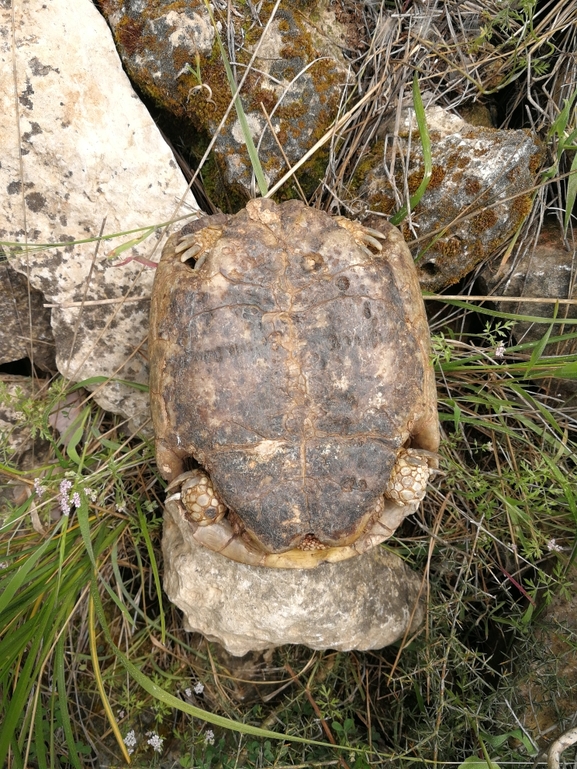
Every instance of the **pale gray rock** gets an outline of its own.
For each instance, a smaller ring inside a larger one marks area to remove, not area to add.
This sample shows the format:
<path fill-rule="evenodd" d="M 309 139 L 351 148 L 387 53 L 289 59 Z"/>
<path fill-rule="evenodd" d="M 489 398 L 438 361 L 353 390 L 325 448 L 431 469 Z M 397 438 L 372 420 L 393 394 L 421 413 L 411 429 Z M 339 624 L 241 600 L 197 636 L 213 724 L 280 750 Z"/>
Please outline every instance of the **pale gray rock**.
<path fill-rule="evenodd" d="M 480 275 L 480 290 L 485 293 L 516 297 L 560 299 L 577 299 L 577 285 L 575 279 L 577 268 L 575 251 L 567 248 L 559 223 L 555 221 L 546 221 L 534 246 L 518 251 L 504 275 L 499 275 L 500 260 L 485 265 Z M 497 310 L 522 316 L 553 318 L 555 307 L 554 302 L 519 302 L 495 301 Z M 537 342 L 543 338 L 550 325 L 534 321 L 515 320 L 512 332 L 516 343 Z M 577 396 L 577 383 L 575 379 L 552 378 L 544 382 L 553 396 L 566 400 Z M 563 319 L 575 319 L 577 315 L 577 305 L 561 304 L 557 308 L 557 317 L 561 322 L 552 326 L 550 338 L 563 334 L 568 335 L 576 327 L 562 324 Z M 574 354 L 577 350 L 577 340 L 569 339 L 546 345 L 542 353 L 545 357 Z"/>
<path fill-rule="evenodd" d="M 164 588 L 169 598 L 184 614 L 184 629 L 202 633 L 210 640 L 220 642 L 228 652 L 236 656 L 285 644 L 302 644 L 314 649 L 359 650 L 381 648 L 418 629 L 423 620 L 423 606 L 419 601 L 420 577 L 408 569 L 400 557 L 377 548 L 363 555 L 335 564 L 325 564 L 307 570 L 252 567 L 232 561 L 195 543 L 183 518 L 165 510 L 163 545 L 164 567 Z"/>
<path fill-rule="evenodd" d="M 164 241 L 159 224 L 171 219 L 187 186 L 150 116 L 133 91 L 121 65 L 107 25 L 90 0 L 31 0 L 14 6 L 15 27 L 12 31 L 12 10 L 0 3 L 0 81 L 7 86 L 1 91 L 0 142 L 3 151 L 0 178 L 4 204 L 0 219 L 0 239 L 21 244 L 8 250 L 11 266 L 25 275 L 28 268 L 31 284 L 53 305 L 52 320 L 56 349 L 56 362 L 61 373 L 77 382 L 97 375 L 146 385 L 148 378 L 145 344 L 148 325 L 149 298 L 154 270 L 134 260 L 144 257 L 157 261 Z M 119 381 L 98 387 L 94 397 L 105 408 L 129 418 L 135 428 L 149 420 L 147 394 Z M 105 217 L 105 235 L 156 225 L 150 238 L 111 259 L 109 250 L 141 233 L 101 243 L 96 257 L 95 243 L 72 242 L 97 237 Z M 53 243 L 51 249 L 27 250 L 38 243 Z M 186 196 L 188 207 L 197 207 L 189 192 Z"/>
<path fill-rule="evenodd" d="M 481 288 L 488 293 L 496 293 L 502 296 L 559 299 L 577 299 L 575 276 L 577 268 L 575 252 L 567 248 L 558 222 L 550 221 L 545 223 L 534 246 L 526 248 L 516 254 L 504 276 L 499 276 L 500 259 L 486 266 L 481 275 Z M 523 316 L 538 316 L 552 319 L 555 307 L 553 302 L 522 302 L 517 303 L 497 301 L 496 306 L 499 311 L 512 313 Z M 517 340 L 527 342 L 541 340 L 548 326 L 536 322 L 515 321 L 514 333 Z M 577 318 L 577 306 L 564 304 L 557 309 L 557 316 L 561 322 L 553 326 L 551 337 L 562 332 L 562 318 Z M 572 354 L 577 348 L 577 343 L 573 338 L 560 347 L 552 344 L 545 348 L 544 355 Z"/>

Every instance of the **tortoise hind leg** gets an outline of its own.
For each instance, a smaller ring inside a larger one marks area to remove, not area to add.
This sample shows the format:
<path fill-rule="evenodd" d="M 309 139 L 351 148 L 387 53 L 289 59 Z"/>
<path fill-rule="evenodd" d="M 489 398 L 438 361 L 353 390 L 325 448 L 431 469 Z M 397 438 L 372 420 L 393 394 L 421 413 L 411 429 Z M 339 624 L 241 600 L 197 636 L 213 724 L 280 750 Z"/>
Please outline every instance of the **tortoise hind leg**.
<path fill-rule="evenodd" d="M 206 526 L 217 523 L 222 519 L 226 511 L 226 507 L 214 489 L 210 477 L 199 468 L 182 474 L 173 480 L 167 488 L 167 493 L 179 488 L 181 489 L 167 498 L 166 502 L 179 501 L 183 506 L 186 518 L 191 522 L 199 526 Z"/>
<path fill-rule="evenodd" d="M 435 454 L 421 449 L 413 449 L 409 448 L 400 451 L 390 476 L 389 484 L 384 496 L 393 499 L 398 505 L 408 505 L 420 502 L 425 497 L 428 479 L 436 470 L 437 460 Z"/>

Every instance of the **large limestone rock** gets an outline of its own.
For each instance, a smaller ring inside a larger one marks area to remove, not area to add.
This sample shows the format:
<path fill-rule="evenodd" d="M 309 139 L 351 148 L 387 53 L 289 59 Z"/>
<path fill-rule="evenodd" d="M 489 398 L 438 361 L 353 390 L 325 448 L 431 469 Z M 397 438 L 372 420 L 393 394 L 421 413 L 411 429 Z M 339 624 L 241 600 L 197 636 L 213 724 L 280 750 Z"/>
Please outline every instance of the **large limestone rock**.
<path fill-rule="evenodd" d="M 392 643 L 418 628 L 423 620 L 423 607 L 419 600 L 420 578 L 406 567 L 402 559 L 379 548 L 344 562 L 323 565 L 307 570 L 261 568 L 237 563 L 196 544 L 190 534 L 186 521 L 167 510 L 165 514 L 163 544 L 164 566 L 164 587 L 168 597 L 184 612 L 184 625 L 187 630 L 201 632 L 210 640 L 220 642 L 229 653 L 238 656 L 284 644 L 303 644 L 313 649 L 362 650 L 380 648 Z"/>
<path fill-rule="evenodd" d="M 435 105 L 425 111 L 431 141 L 432 173 L 428 187 L 410 216 L 420 239 L 413 249 L 414 256 L 420 255 L 418 266 L 422 288 L 435 292 L 458 281 L 479 263 L 487 259 L 512 236 L 532 208 L 532 188 L 543 157 L 543 149 L 536 137 L 526 130 L 503 130 L 471 125 Z M 366 175 L 359 189 L 359 196 L 370 210 L 378 214 L 365 220 L 370 226 L 379 227 L 380 214 L 388 215 L 397 210 L 398 206 L 383 160 L 384 145 L 379 143 L 364 163 Z M 402 180 L 405 175 L 403 154 L 408 153 L 408 185 L 411 195 L 417 190 L 424 176 L 424 160 L 416 122 L 405 113 L 406 118 L 398 139 L 402 152 L 396 155 L 395 179 Z M 401 226 L 407 240 L 411 237 L 406 220 Z M 409 126 L 412 131 L 412 143 L 408 144 Z"/>
<path fill-rule="evenodd" d="M 1 90 L 0 143 L 2 150 L 0 186 L 4 193 L 0 224 L 1 239 L 21 244 L 10 249 L 10 265 L 25 275 L 28 269 L 31 283 L 51 305 L 57 364 L 60 372 L 76 381 L 99 375 L 144 385 L 148 379 L 145 342 L 147 336 L 150 289 L 154 270 L 136 260 L 146 257 L 157 260 L 164 240 L 158 225 L 149 239 L 126 250 L 117 259 L 107 256 L 112 247 L 136 235 L 101 244 L 95 257 L 95 242 L 74 242 L 97 237 L 105 219 L 105 235 L 155 225 L 171 219 L 187 186 L 154 123 L 132 89 L 119 60 L 107 25 L 90 0 L 29 0 L 14 5 L 15 30 L 9 3 L 0 3 L 0 81 L 6 86 Z M 99 387 L 94 396 L 103 407 L 132 419 L 136 428 L 148 420 L 147 394 L 120 381 Z M 55 244 L 49 249 L 27 250 L 41 243 Z M 189 193 L 185 198 L 190 208 L 196 205 Z"/>
<path fill-rule="evenodd" d="M 500 269 L 501 260 L 497 260 L 484 266 L 480 276 L 480 290 L 488 294 L 535 299 L 559 299 L 563 301 L 577 299 L 577 288 L 575 282 L 574 250 L 568 248 L 559 223 L 555 220 L 545 221 L 534 247 L 520 250 L 503 270 Z M 577 317 L 577 308 L 575 304 L 561 303 L 556 309 L 554 302 L 521 301 L 517 302 L 496 300 L 495 305 L 500 312 L 514 313 L 525 318 L 554 318 L 554 311 L 559 322 L 551 327 L 550 339 L 569 337 L 547 344 L 542 352 L 543 356 L 573 355 L 577 350 L 577 340 L 570 337 L 576 326 L 562 322 L 567 319 L 574 321 Z M 567 376 L 563 377 L 563 369 L 548 369 L 557 376 L 539 380 L 540 385 L 556 398 L 575 403 L 577 396 L 577 381 L 571 377 L 571 363 L 565 370 Z M 511 331 L 517 343 L 538 342 L 543 338 L 550 326 L 537 320 L 516 320 Z"/>

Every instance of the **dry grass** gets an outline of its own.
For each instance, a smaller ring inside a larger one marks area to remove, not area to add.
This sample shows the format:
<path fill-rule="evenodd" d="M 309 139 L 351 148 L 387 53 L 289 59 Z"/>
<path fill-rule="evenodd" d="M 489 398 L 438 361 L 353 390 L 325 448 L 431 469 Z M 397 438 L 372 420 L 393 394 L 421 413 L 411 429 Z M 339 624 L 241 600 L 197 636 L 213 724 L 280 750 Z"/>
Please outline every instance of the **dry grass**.
<path fill-rule="evenodd" d="M 71 386 L 57 377 L 40 401 L 23 394 L 12 404 L 25 415 L 34 436 L 50 445 L 42 465 L 21 472 L 7 445 L 0 471 L 11 493 L 18 483 L 21 495 L 5 502 L 0 533 L 0 684 L 2 716 L 0 751 L 11 766 L 119 766 L 134 732 L 133 766 L 219 767 L 446 766 L 472 756 L 490 756 L 506 765 L 525 766 L 573 719 L 570 703 L 577 701 L 575 680 L 556 680 L 567 702 L 546 734 L 527 719 L 526 691 L 516 681 L 542 650 L 532 628 L 550 597 L 568 588 L 577 517 L 575 471 L 576 407 L 558 396 L 553 370 L 577 374 L 575 354 L 543 358 L 539 344 L 514 343 L 512 322 L 479 295 L 473 275 L 454 294 L 430 298 L 429 310 L 439 388 L 443 467 L 419 515 L 406 523 L 390 546 L 423 575 L 428 611 L 423 631 L 409 643 L 375 652 L 343 654 L 285 647 L 267 656 L 236 662 L 200 637 L 183 632 L 178 612 L 165 602 L 159 588 L 162 485 L 155 472 L 151 445 L 88 400 L 78 403 L 75 440 L 64 446 L 50 427 L 50 414 Z M 576 87 L 577 6 L 567 2 L 429 2 L 350 3 L 344 0 L 335 7 L 357 30 L 347 52 L 355 77 L 343 99 L 341 115 L 322 141 L 331 148 L 327 172 L 309 202 L 335 213 L 357 213 L 363 205 L 354 195 L 354 175 L 378 138 L 384 144 L 392 195 L 400 208 L 407 199 L 407 178 L 398 183 L 395 168 L 401 148 L 395 136 L 402 108 L 410 102 L 414 71 L 426 102 L 454 111 L 481 103 L 503 128 L 531 128 L 548 143 L 548 170 L 534 192 L 534 205 L 514 243 L 500 249 L 508 270 L 520 253 L 533 247 L 545 219 L 554 218 L 562 225 L 571 156 L 562 146 L 563 136 L 548 133 Z M 75 491 L 80 496 L 69 518 L 60 513 Z M 558 342 L 574 343 L 570 321 Z M 575 630 L 565 629 L 565 639 L 576 648 Z M 161 751 L 155 753 L 153 733 L 164 739 Z M 33 489 L 35 477 L 46 487 L 42 495 Z M 289 737 L 259 736 L 258 728 Z"/>

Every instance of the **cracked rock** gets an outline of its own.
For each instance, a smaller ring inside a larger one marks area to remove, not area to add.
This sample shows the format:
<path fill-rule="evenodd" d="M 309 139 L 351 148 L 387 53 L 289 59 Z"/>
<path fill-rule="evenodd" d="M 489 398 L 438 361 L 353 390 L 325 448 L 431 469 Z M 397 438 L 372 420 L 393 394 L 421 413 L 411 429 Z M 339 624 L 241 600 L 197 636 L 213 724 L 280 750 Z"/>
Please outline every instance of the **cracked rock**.
<path fill-rule="evenodd" d="M 106 409 L 127 417 L 137 429 L 148 421 L 148 395 L 129 384 L 144 385 L 148 379 L 146 344 L 150 292 L 154 270 L 137 260 L 158 259 L 164 238 L 159 224 L 172 218 L 187 185 L 146 109 L 137 98 L 123 70 L 106 23 L 90 0 L 30 1 L 14 9 L 15 27 L 12 36 L 12 9 L 0 6 L 0 77 L 3 83 L 0 141 L 3 151 L 0 179 L 5 201 L 0 219 L 0 238 L 18 244 L 8 249 L 11 266 L 25 275 L 28 269 L 30 282 L 53 305 L 51 318 L 58 370 L 74 381 L 100 376 L 117 380 L 97 387 L 94 398 Z M 151 227 L 151 237 L 113 257 L 109 249 L 140 235 L 140 231 L 112 241 L 94 242 L 104 222 L 104 235 Z M 184 199 L 190 208 L 197 208 L 189 192 Z M 38 244 L 52 244 L 39 250 Z"/>
<path fill-rule="evenodd" d="M 164 588 L 168 596 L 184 613 L 184 625 L 187 630 L 203 633 L 208 639 L 222 644 L 228 652 L 236 656 L 285 644 L 302 644 L 314 649 L 361 650 L 381 648 L 402 638 L 407 631 L 414 632 L 423 622 L 424 609 L 419 600 L 421 579 L 406 566 L 400 557 L 379 548 L 346 561 L 334 564 L 323 564 L 313 569 L 270 569 L 239 564 L 195 543 L 185 521 L 165 511 L 163 548 L 164 562 Z"/>

